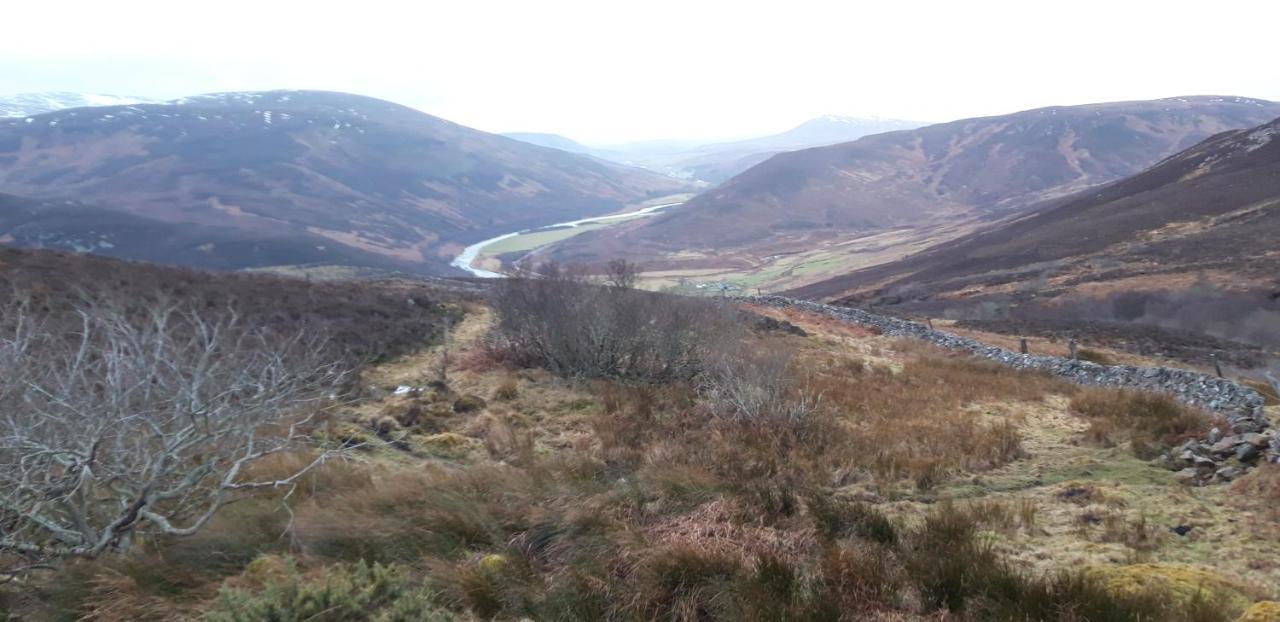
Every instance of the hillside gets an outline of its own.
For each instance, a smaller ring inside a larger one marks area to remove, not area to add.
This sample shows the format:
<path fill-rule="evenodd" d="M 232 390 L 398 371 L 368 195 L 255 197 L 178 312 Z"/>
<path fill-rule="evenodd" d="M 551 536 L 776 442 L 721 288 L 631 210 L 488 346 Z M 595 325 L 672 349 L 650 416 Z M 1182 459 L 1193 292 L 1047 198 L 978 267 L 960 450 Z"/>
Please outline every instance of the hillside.
<path fill-rule="evenodd" d="M 475 131 L 390 102 L 341 93 L 276 91 L 206 95 L 168 103 L 74 109 L 0 122 L 0 192 L 35 199 L 72 200 L 104 209 L 169 223 L 239 232 L 240 239 L 220 234 L 209 251 L 231 261 L 239 252 L 224 246 L 270 239 L 321 240 L 323 246 L 343 249 L 334 255 L 360 254 L 428 270 L 447 270 L 448 257 L 465 243 L 492 233 L 614 211 L 626 204 L 679 189 L 682 183 L 653 173 Z M 298 264 L 315 258 L 311 251 L 283 261 Z M 139 256 L 143 250 L 119 249 L 118 254 Z"/>
<path fill-rule="evenodd" d="M 39 200 L 0 194 L 0 244 L 24 248 L 60 250 L 154 263 L 220 270 L 267 268 L 286 265 L 315 266 L 345 266 L 383 270 L 421 271 L 421 266 L 334 243 L 325 237 L 302 231 L 295 233 L 248 230 L 227 226 L 174 222 L 62 200 Z"/>
<path fill-rule="evenodd" d="M 181 438 L 193 449 L 159 467 L 148 459 L 155 444 L 127 442 L 144 424 L 133 411 L 147 396 L 136 396 L 104 448 L 129 447 L 132 453 L 106 451 L 80 479 L 100 492 L 53 504 L 25 495 L 15 500 L 40 511 L 37 521 L 9 510 L 5 541 L 32 542 L 55 526 L 99 525 L 133 501 L 148 510 L 112 526 L 126 534 L 98 556 L 75 560 L 35 547 L 0 559 L 20 580 L 0 584 L 0 614 L 24 620 L 441 620 L 706 620 L 710 621 L 1163 620 L 1171 622 L 1230 622 L 1258 601 L 1277 598 L 1280 545 L 1275 499 L 1280 468 L 1254 457 L 1219 456 L 1224 470 L 1171 469 L 1157 457 L 1175 447 L 1221 453 L 1198 441 L 1216 421 L 1165 396 L 1092 388 L 967 357 L 800 307 L 739 306 L 559 280 L 502 282 L 487 298 L 449 305 L 445 294 L 412 291 L 415 304 L 403 305 L 406 284 L 317 284 L 236 274 L 210 275 L 129 265 L 96 258 L 0 250 L 0 280 L 21 270 L 25 291 L 34 293 L 51 269 L 109 282 L 129 297 L 148 293 L 149 277 L 159 276 L 167 294 L 186 289 L 198 307 L 208 298 L 260 291 L 254 320 L 312 313 L 311 295 L 347 321 L 373 313 L 381 323 L 355 335 L 382 335 L 414 318 L 422 324 L 416 338 L 379 342 L 402 355 L 362 366 L 325 398 L 304 405 L 322 413 L 286 445 L 273 445 L 286 426 L 256 428 L 249 447 L 287 447 L 248 464 L 238 482 L 275 484 L 240 492 L 192 534 L 166 535 L 162 525 L 191 519 L 191 499 L 151 498 L 111 479 L 120 466 L 155 471 L 175 462 L 192 474 L 223 473 L 227 465 L 209 458 L 242 448 L 243 437 Z M 33 461 L 48 447 L 73 447 L 83 430 L 33 433 L 46 444 L 5 450 Z M 30 416 L 40 400 L 2 402 L 8 419 Z M 434 336 L 431 319 L 451 321 L 447 349 Z M 101 511 L 81 520 L 62 508 L 77 501 Z M 1267 432 L 1227 443 L 1252 448 L 1274 436 Z M 1213 480 L 1189 489 L 1187 470 Z M 576 330 L 587 319 L 600 331 Z"/>
<path fill-rule="evenodd" d="M 828 297 L 874 285 L 887 289 L 910 285 L 914 296 L 946 295 L 974 288 L 1005 291 L 1019 283 L 1049 275 L 1049 284 L 1081 284 L 1213 270 L 1257 282 L 1272 280 L 1280 267 L 1274 243 L 1280 236 L 1280 126 L 1278 120 L 1257 127 L 1221 133 L 1132 177 L 1052 203 L 1040 211 L 989 231 L 942 245 L 906 260 L 859 272 L 797 290 L 803 296 Z"/>
<path fill-rule="evenodd" d="M 1233 97 L 1188 97 L 1160 100 L 1046 108 L 1002 116 L 971 119 L 866 137 L 849 143 L 780 154 L 659 218 L 632 226 L 626 232 L 580 236 L 558 248 L 554 256 L 567 261 L 592 261 L 623 252 L 657 267 L 714 266 L 717 260 L 759 262 L 764 255 L 805 250 L 821 243 L 891 231 L 917 231 L 963 221 L 987 222 L 1014 214 L 1038 202 L 1131 175 L 1218 132 L 1258 125 L 1280 115 L 1280 103 Z"/>

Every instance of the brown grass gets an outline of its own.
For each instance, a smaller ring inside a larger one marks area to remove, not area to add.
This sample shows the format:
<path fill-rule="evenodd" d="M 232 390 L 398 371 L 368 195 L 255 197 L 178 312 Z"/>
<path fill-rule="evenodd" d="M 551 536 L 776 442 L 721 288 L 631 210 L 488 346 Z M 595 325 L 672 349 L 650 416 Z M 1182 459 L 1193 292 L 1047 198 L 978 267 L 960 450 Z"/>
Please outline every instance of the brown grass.
<path fill-rule="evenodd" d="M 1107 446 L 1128 441 L 1134 454 L 1141 458 L 1153 458 L 1166 449 L 1188 439 L 1204 436 L 1214 424 L 1214 420 L 1202 411 L 1185 406 L 1165 394 L 1137 391 L 1093 388 L 1080 391 L 1070 402 L 1071 410 L 1089 419 L 1090 426 L 1085 435 L 1090 442 Z"/>
<path fill-rule="evenodd" d="M 920 489 L 929 489 L 956 471 L 980 472 L 1006 464 L 1024 455 L 1016 423 L 1005 419 L 986 420 L 969 406 L 992 401 L 1036 401 L 1052 393 L 1070 393 L 1074 387 L 1046 375 L 1017 372 L 994 364 L 966 358 L 941 356 L 937 350 L 912 344 L 903 344 L 909 355 L 900 374 L 880 367 L 858 371 L 838 359 L 816 362 L 810 387 L 822 396 L 823 406 L 850 428 L 848 456 L 852 463 L 887 481 L 910 477 Z"/>

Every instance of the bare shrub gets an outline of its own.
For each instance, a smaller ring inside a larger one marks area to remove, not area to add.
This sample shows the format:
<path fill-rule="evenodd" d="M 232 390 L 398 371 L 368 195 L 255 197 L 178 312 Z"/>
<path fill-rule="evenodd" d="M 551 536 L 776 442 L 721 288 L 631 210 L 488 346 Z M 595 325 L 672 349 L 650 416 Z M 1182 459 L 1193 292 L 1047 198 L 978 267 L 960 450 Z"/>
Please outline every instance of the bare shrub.
<path fill-rule="evenodd" d="M 792 353 L 782 348 L 749 350 L 745 349 L 723 355 L 710 366 L 702 382 L 703 394 L 718 407 L 717 412 L 730 420 L 767 422 L 790 426 L 803 426 L 816 410 L 820 396 L 795 377 L 791 368 Z"/>
<path fill-rule="evenodd" d="M 60 557 L 90 557 L 127 550 L 142 535 L 186 536 L 198 532 L 222 506 L 255 489 L 290 486 L 329 455 L 322 454 L 290 471 L 254 480 L 247 473 L 258 461 L 298 446 L 321 411 L 315 407 L 345 376 L 341 368 L 324 355 L 324 342 L 303 335 L 281 336 L 244 326 L 234 312 L 212 318 L 175 304 L 154 305 L 144 315 L 86 301 L 76 311 L 79 327 L 68 332 L 46 330 L 30 305 L 18 301 L 1 311 L 0 324 L 12 328 L 0 342 L 0 547 L 32 564 Z"/>
<path fill-rule="evenodd" d="M 605 281 L 610 287 L 629 289 L 635 287 L 638 282 L 641 270 L 639 265 L 624 259 L 615 259 L 607 262 L 605 273 Z"/>
<path fill-rule="evenodd" d="M 542 367 L 565 377 L 625 379 L 660 382 L 689 379 L 701 372 L 720 344 L 734 342 L 741 331 L 729 307 L 710 301 L 591 284 L 581 274 L 548 264 L 540 268 L 542 279 L 509 279 L 496 286 L 492 303 L 498 314 L 496 346 L 511 364 Z"/>

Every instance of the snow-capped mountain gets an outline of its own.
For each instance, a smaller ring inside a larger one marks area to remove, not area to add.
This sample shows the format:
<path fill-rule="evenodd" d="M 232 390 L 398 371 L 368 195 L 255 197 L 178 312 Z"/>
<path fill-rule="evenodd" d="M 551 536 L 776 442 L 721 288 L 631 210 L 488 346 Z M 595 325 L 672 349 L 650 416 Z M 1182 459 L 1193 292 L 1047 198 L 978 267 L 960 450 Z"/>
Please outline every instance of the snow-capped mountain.
<path fill-rule="evenodd" d="M 67 92 L 46 92 L 44 93 L 28 93 L 0 96 L 0 118 L 25 117 L 64 109 L 97 106 L 113 106 L 146 103 L 158 103 L 157 101 L 139 97 Z"/>

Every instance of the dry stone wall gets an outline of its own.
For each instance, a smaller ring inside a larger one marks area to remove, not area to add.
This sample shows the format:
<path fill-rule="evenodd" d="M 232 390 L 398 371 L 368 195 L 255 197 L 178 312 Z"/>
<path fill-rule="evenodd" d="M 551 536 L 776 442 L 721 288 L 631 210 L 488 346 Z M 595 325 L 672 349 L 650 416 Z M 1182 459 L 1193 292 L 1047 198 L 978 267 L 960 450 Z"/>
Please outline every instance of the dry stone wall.
<path fill-rule="evenodd" d="M 971 352 L 974 356 L 991 360 L 1019 369 L 1042 370 L 1083 385 L 1159 391 L 1223 417 L 1229 429 L 1225 431 L 1215 429 L 1205 441 L 1191 441 L 1167 457 L 1170 467 L 1181 469 L 1180 476 L 1196 484 L 1211 480 L 1229 480 L 1260 460 L 1280 461 L 1280 437 L 1271 429 L 1264 410 L 1264 398 L 1257 391 L 1226 379 L 1181 369 L 1119 365 L 1102 365 L 1087 361 L 1040 355 L 1024 354 L 988 345 L 914 322 L 857 309 L 775 296 L 742 297 L 745 302 L 768 307 L 797 309 L 876 329 L 885 335 L 918 339 L 944 348 Z"/>

